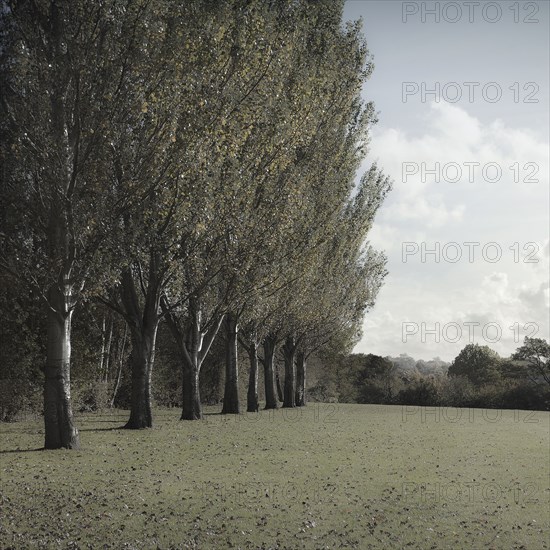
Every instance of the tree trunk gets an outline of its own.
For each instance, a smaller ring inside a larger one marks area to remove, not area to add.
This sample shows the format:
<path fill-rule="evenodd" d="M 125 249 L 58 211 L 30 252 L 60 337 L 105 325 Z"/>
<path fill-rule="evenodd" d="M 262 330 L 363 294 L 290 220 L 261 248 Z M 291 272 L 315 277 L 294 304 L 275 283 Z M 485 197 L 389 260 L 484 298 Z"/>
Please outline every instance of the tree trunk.
<path fill-rule="evenodd" d="M 155 272 L 157 260 L 156 256 L 152 253 L 149 269 L 149 276 L 144 304 L 142 308 L 137 295 L 133 275 L 129 268 L 124 272 L 122 278 L 121 295 L 131 335 L 132 349 L 130 360 L 132 369 L 131 411 L 129 420 L 124 427 L 128 429 L 152 428 L 151 395 L 151 378 L 154 361 L 156 337 L 159 319 L 160 286 L 157 281 Z"/>
<path fill-rule="evenodd" d="M 112 396 L 110 403 L 110 408 L 113 408 L 115 403 L 116 398 L 120 385 L 124 360 L 124 353 L 126 344 L 127 334 L 127 324 L 124 328 L 124 333 L 122 343 L 120 347 L 120 353 L 118 359 L 118 366 L 116 378 Z"/>
<path fill-rule="evenodd" d="M 304 352 L 297 352 L 297 372 L 296 395 L 296 406 L 306 406 L 306 357 Z"/>
<path fill-rule="evenodd" d="M 238 325 L 237 318 L 232 314 L 228 314 L 225 321 L 226 327 L 226 372 L 224 398 L 222 414 L 239 414 L 238 373 L 238 362 L 237 341 Z"/>
<path fill-rule="evenodd" d="M 167 321 L 177 345 L 182 363 L 182 383 L 183 399 L 181 420 L 200 420 L 202 416 L 202 410 L 200 396 L 199 376 L 202 363 L 201 353 L 203 344 L 204 336 L 201 330 L 201 323 L 202 313 L 196 299 L 192 297 L 189 302 L 189 326 L 187 331 L 181 329 L 181 325 L 170 312 L 167 316 Z"/>
<path fill-rule="evenodd" d="M 100 379 L 102 379 L 104 375 L 104 363 L 105 359 L 106 339 L 106 321 L 105 316 L 103 316 L 102 323 L 102 327 L 101 331 L 102 339 L 100 357 L 100 363 L 99 367 Z"/>
<path fill-rule="evenodd" d="M 48 199 L 48 192 L 40 195 L 42 203 L 48 202 L 49 217 L 46 240 L 50 270 L 59 280 L 48 289 L 47 354 L 45 369 L 44 398 L 45 449 L 67 448 L 74 449 L 79 447 L 79 434 L 73 422 L 70 388 L 71 333 L 72 299 L 71 279 L 75 274 L 73 270 L 76 254 L 76 233 L 73 220 L 73 204 L 70 190 L 78 175 L 74 144 L 75 135 L 70 132 L 68 120 L 71 109 L 66 106 L 68 79 L 66 45 L 64 41 L 64 14 L 57 4 L 52 3 L 49 18 L 49 28 L 44 39 L 51 46 L 44 51 L 49 66 L 52 70 L 43 75 L 46 79 L 51 78 L 50 111 L 44 115 L 50 119 L 53 141 L 49 156 L 56 160 L 44 167 L 47 185 L 52 193 Z M 55 169 L 50 174 L 48 166 Z"/>
<path fill-rule="evenodd" d="M 256 412 L 259 410 L 258 389 L 258 356 L 257 351 L 258 347 L 256 341 L 251 341 L 250 346 L 248 350 L 250 362 L 250 368 L 248 389 L 247 398 L 247 412 Z"/>
<path fill-rule="evenodd" d="M 182 367 L 182 382 L 183 402 L 181 420 L 200 420 L 202 416 L 202 408 L 200 394 L 200 371 L 204 360 L 209 352 L 223 320 L 223 316 L 211 324 L 210 328 L 205 333 L 202 324 L 202 311 L 200 297 L 195 295 L 189 298 L 186 321 L 178 317 L 176 313 L 170 309 L 169 304 L 165 296 L 161 302 L 167 324 L 176 344 Z"/>
<path fill-rule="evenodd" d="M 265 409 L 278 409 L 278 404 L 276 392 L 276 387 L 274 362 L 276 339 L 272 336 L 267 336 L 263 342 L 264 354 L 264 372 L 265 394 L 266 402 Z"/>
<path fill-rule="evenodd" d="M 132 350 L 130 359 L 132 370 L 131 410 L 130 418 L 125 426 L 126 429 L 139 429 L 152 427 L 151 394 L 151 377 L 154 358 L 154 352 L 157 326 L 156 325 L 148 330 L 142 331 L 131 326 L 132 340 Z"/>
<path fill-rule="evenodd" d="M 284 396 L 280 375 L 280 370 L 279 366 L 277 362 L 274 363 L 275 375 L 276 385 L 277 395 L 278 401 L 283 402 L 284 398 Z"/>
<path fill-rule="evenodd" d="M 72 311 L 67 311 L 67 298 L 59 288 L 55 286 L 49 290 L 49 303 L 47 339 L 47 360 L 45 370 L 44 397 L 45 449 L 52 449 L 65 448 L 78 449 L 80 444 L 78 431 L 73 423 L 70 389 L 71 323 Z"/>
<path fill-rule="evenodd" d="M 292 408 L 296 406 L 295 396 L 296 398 L 296 368 L 295 359 L 296 345 L 294 337 L 290 336 L 286 339 L 285 345 L 283 346 L 285 369 L 284 394 L 283 408 Z"/>
<path fill-rule="evenodd" d="M 183 403 L 181 420 L 198 420 L 202 419 L 202 411 L 200 395 L 199 377 L 200 367 L 201 366 L 193 367 L 189 365 L 183 365 Z"/>
<path fill-rule="evenodd" d="M 111 360 L 111 354 L 113 335 L 113 330 L 114 320 L 111 314 L 109 321 L 109 331 L 107 340 L 106 345 L 104 351 L 104 360 L 102 360 L 102 364 L 104 371 L 104 375 L 103 380 L 108 383 L 109 377 L 110 366 Z"/>

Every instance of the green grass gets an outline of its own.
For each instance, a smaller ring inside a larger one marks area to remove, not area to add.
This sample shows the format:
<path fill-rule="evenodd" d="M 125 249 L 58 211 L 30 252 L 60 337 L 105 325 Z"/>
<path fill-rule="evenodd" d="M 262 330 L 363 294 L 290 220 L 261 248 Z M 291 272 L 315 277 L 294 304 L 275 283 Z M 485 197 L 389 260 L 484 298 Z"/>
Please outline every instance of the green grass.
<path fill-rule="evenodd" d="M 180 422 L 178 410 L 156 410 L 154 429 L 136 432 L 116 429 L 128 418 L 126 412 L 78 417 L 82 447 L 80 451 L 37 451 L 44 441 L 41 421 L 0 425 L 0 548 L 113 548 L 286 549 L 359 548 L 477 549 L 490 548 L 539 550 L 549 548 L 549 412 L 461 410 L 461 419 L 452 421 L 457 411 L 384 406 L 311 404 L 302 409 L 223 417 L 210 408 L 204 422 Z"/>

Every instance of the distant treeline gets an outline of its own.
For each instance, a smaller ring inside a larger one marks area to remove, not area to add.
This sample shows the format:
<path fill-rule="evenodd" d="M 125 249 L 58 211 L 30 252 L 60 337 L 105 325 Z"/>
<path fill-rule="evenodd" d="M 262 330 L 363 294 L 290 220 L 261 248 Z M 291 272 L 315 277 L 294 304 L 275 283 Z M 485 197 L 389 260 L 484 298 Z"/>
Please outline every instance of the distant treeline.
<path fill-rule="evenodd" d="M 405 354 L 395 357 L 383 357 L 371 354 L 337 355 L 332 358 L 332 368 L 319 370 L 320 374 L 309 392 L 310 398 L 322 401 L 333 401 L 361 403 L 489 408 L 540 410 L 550 410 L 550 346 L 544 339 L 525 338 L 524 344 L 510 357 L 502 358 L 488 347 L 475 344 L 468 344 L 450 364 L 437 358 L 430 361 L 416 360 Z"/>

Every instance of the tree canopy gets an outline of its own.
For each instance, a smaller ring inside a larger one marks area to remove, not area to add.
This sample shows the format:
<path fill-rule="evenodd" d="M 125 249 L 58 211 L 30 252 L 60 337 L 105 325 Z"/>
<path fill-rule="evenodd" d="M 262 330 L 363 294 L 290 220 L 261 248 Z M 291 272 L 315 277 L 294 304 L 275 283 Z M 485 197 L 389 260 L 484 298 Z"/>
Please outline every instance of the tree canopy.
<path fill-rule="evenodd" d="M 480 385 L 493 382 L 498 379 L 498 371 L 499 355 L 493 350 L 487 346 L 481 346 L 478 344 L 468 344 L 459 354 L 452 363 L 448 370 L 448 375 L 452 377 L 463 376 L 470 380 L 473 384 Z"/>

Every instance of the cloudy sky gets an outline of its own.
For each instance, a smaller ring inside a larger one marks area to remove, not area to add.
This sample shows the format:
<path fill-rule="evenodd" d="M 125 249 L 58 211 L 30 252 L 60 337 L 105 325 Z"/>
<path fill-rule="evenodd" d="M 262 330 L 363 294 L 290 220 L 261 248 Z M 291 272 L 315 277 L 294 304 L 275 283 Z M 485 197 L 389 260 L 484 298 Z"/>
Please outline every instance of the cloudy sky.
<path fill-rule="evenodd" d="M 376 305 L 367 315 L 363 338 L 354 351 L 394 356 L 405 352 L 416 358 L 452 360 L 470 341 L 488 345 L 505 357 L 514 351 L 526 335 L 549 339 L 549 23 L 549 2 L 413 2 L 365 0 L 347 0 L 345 19 L 363 18 L 365 34 L 376 68 L 364 91 L 364 98 L 375 102 L 381 120 L 373 133 L 368 164 L 376 160 L 394 180 L 394 189 L 378 215 L 370 238 L 373 245 L 387 252 L 389 273 Z"/>

